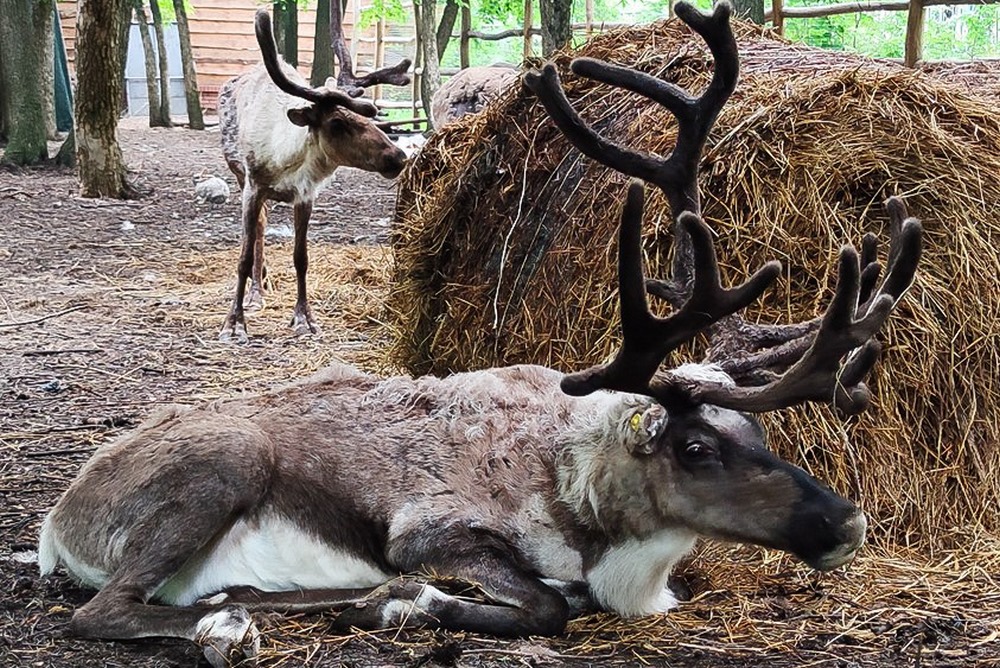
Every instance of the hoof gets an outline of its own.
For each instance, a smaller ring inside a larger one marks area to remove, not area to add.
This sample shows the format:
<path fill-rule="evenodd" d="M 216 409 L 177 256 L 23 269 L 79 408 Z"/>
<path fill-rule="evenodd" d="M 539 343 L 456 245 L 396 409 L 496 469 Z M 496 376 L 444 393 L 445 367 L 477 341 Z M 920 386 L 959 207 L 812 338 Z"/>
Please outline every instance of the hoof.
<path fill-rule="evenodd" d="M 251 287 L 244 300 L 244 309 L 250 311 L 260 311 L 265 307 L 264 294 L 262 290 Z"/>
<path fill-rule="evenodd" d="M 320 335 L 322 331 L 317 322 L 312 318 L 311 314 L 304 314 L 296 313 L 293 317 L 289 325 L 293 329 L 295 336 Z"/>
<path fill-rule="evenodd" d="M 238 606 L 228 606 L 204 616 L 198 623 L 195 636 L 195 642 L 202 647 L 205 658 L 213 668 L 229 668 L 236 665 L 255 665 L 260 646 L 260 634 L 246 609 Z"/>
<path fill-rule="evenodd" d="M 223 342 L 244 344 L 248 343 L 249 339 L 244 323 L 237 323 L 231 324 L 227 322 L 220 332 L 218 339 Z"/>

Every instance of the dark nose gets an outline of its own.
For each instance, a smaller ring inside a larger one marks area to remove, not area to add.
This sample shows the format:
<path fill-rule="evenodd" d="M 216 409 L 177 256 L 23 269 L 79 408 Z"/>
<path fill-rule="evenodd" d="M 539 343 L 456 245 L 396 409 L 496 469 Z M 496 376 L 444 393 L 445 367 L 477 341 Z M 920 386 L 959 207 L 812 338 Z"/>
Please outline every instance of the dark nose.
<path fill-rule="evenodd" d="M 386 178 L 394 178 L 400 174 L 405 166 L 406 160 L 406 154 L 402 150 L 394 146 L 385 151 L 383 155 L 383 167 L 380 171 L 381 175 Z"/>

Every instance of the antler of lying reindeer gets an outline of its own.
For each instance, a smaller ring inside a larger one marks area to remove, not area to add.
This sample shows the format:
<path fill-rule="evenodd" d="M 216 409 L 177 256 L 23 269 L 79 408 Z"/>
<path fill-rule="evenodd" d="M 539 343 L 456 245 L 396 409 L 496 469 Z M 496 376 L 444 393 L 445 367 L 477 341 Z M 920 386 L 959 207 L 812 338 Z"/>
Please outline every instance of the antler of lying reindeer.
<path fill-rule="evenodd" d="M 866 235 L 860 257 L 851 245 L 840 249 L 839 274 L 834 296 L 823 316 L 807 322 L 789 325 L 753 325 L 736 316 L 720 323 L 725 335 L 714 331 L 707 361 L 716 364 L 736 381 L 737 385 L 728 386 L 705 384 L 690 388 L 690 395 L 697 400 L 753 412 L 767 411 L 807 401 L 833 401 L 842 413 L 853 414 L 865 409 L 870 401 L 870 393 L 863 380 L 876 362 L 880 346 L 874 338 L 913 281 L 921 253 L 922 227 L 917 219 L 908 217 L 905 206 L 899 198 L 893 197 L 885 202 L 890 219 L 891 238 L 885 278 L 875 289 L 882 268 L 876 259 L 877 246 L 874 235 Z M 841 360 L 846 354 L 848 359 L 841 367 Z M 671 382 L 684 382 L 676 377 Z"/>
<path fill-rule="evenodd" d="M 686 2 L 675 4 L 675 14 L 704 39 L 715 59 L 715 69 L 711 82 L 702 95 L 695 99 L 680 87 L 643 72 L 588 58 L 578 58 L 572 61 L 571 70 L 576 74 L 640 94 L 666 107 L 677 118 L 678 130 L 675 148 L 666 158 L 635 151 L 600 136 L 582 120 L 566 98 L 554 65 L 547 63 L 539 74 L 528 72 L 523 82 L 539 98 L 549 115 L 570 142 L 584 154 L 622 173 L 642 179 L 660 187 L 668 198 L 675 219 L 684 211 L 700 214 L 700 203 L 696 180 L 702 148 L 718 114 L 734 90 L 739 72 L 739 60 L 735 39 L 729 24 L 732 8 L 726 1 L 719 3 L 711 14 L 705 15 Z"/>
<path fill-rule="evenodd" d="M 340 65 L 340 71 L 337 78 L 338 87 L 353 97 L 357 97 L 363 94 L 365 88 L 376 85 L 385 84 L 401 86 L 409 84 L 411 80 L 407 72 L 411 64 L 410 59 L 404 59 L 395 65 L 376 70 L 362 77 L 358 77 L 354 74 L 351 56 L 346 44 L 343 28 L 343 6 L 340 0 L 330 0 L 330 33 L 331 47 Z"/>
<path fill-rule="evenodd" d="M 641 265 L 640 231 L 643 206 L 643 185 L 636 181 L 630 185 L 619 232 L 619 294 L 623 343 L 613 362 L 564 376 L 562 387 L 567 394 L 580 395 L 603 389 L 637 392 L 666 401 L 681 399 L 753 412 L 764 412 L 808 401 L 833 401 L 843 413 L 855 413 L 867 407 L 871 396 L 863 381 L 877 359 L 880 345 L 873 339 L 911 283 L 920 257 L 921 229 L 919 222 L 907 216 L 902 202 L 894 197 L 887 202 L 893 230 L 885 281 L 875 289 L 881 269 L 877 261 L 875 236 L 866 235 L 861 257 L 851 245 L 841 249 L 836 292 L 824 315 L 809 322 L 782 326 L 752 326 L 734 315 L 762 294 L 780 272 L 780 263 L 768 262 L 744 284 L 730 290 L 722 287 L 710 231 L 698 215 L 700 208 L 697 180 L 701 151 L 716 117 L 735 87 L 740 64 L 730 24 L 731 7 L 723 1 L 707 16 L 686 3 L 676 4 L 676 15 L 704 38 L 715 58 L 715 73 L 706 91 L 696 99 L 677 86 L 640 72 L 589 59 L 574 59 L 570 68 L 578 74 L 637 92 L 665 106 L 678 120 L 678 137 L 673 151 L 665 158 L 634 151 L 600 136 L 581 119 L 566 98 L 553 65 L 525 76 L 525 85 L 535 93 L 558 128 L 581 152 L 616 170 L 652 182 L 665 192 L 677 221 L 672 279 L 665 281 L 645 281 Z M 729 374 L 730 383 L 675 372 L 658 372 L 659 366 L 671 351 L 710 327 L 727 342 L 714 345 L 708 361 Z M 676 310 L 663 319 L 650 313 L 645 291 L 666 298 Z"/>
<path fill-rule="evenodd" d="M 271 78 L 279 89 L 292 96 L 299 97 L 317 104 L 333 106 L 342 106 L 354 112 L 367 117 L 375 117 L 378 111 L 375 105 L 368 101 L 355 99 L 342 91 L 323 88 L 311 88 L 290 80 L 282 69 L 275 42 L 270 17 L 266 9 L 262 8 L 257 10 L 255 21 L 255 31 L 258 44 L 260 48 L 265 66 Z"/>
<path fill-rule="evenodd" d="M 650 312 L 645 295 L 645 283 L 641 263 L 641 229 L 644 200 L 644 185 L 635 179 L 630 185 L 619 231 L 619 257 L 618 272 L 621 325 L 623 340 L 621 348 L 611 364 L 594 366 L 587 370 L 565 376 L 561 388 L 570 395 L 584 395 L 600 389 L 608 389 L 651 394 L 650 382 L 666 355 L 700 331 L 721 319 L 744 308 L 759 297 L 781 272 L 780 262 L 769 262 L 743 284 L 729 290 L 722 286 L 710 230 L 699 217 L 689 212 L 684 212 L 677 221 L 692 241 L 693 279 L 689 300 L 667 317 L 657 317 Z"/>
<path fill-rule="evenodd" d="M 715 68 L 711 81 L 701 96 L 694 97 L 680 87 L 646 73 L 588 58 L 578 58 L 571 62 L 571 70 L 576 74 L 635 92 L 661 104 L 675 116 L 678 126 L 676 145 L 666 158 L 630 149 L 600 136 L 583 121 L 567 99 L 554 66 L 548 63 L 539 74 L 531 72 L 525 74 L 524 83 L 538 98 L 555 124 L 575 147 L 589 157 L 624 174 L 645 180 L 661 188 L 668 200 L 675 221 L 684 211 L 700 215 L 700 199 L 697 183 L 697 175 L 703 146 L 719 113 L 735 88 L 739 72 L 739 59 L 736 43 L 729 23 L 733 8 L 726 2 L 718 3 L 711 14 L 704 14 L 685 1 L 675 4 L 675 14 L 702 37 L 713 55 Z M 679 289 L 684 290 L 691 282 L 690 269 L 693 265 L 690 241 L 680 226 L 675 236 L 675 254 L 672 266 L 672 276 Z"/>

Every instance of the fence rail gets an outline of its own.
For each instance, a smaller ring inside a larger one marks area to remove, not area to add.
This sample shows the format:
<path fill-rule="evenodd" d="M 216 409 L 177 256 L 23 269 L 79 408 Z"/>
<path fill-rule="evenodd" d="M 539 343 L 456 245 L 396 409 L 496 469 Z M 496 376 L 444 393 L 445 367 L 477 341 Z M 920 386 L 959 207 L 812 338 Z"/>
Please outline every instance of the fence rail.
<path fill-rule="evenodd" d="M 953 5 L 980 5 L 997 4 L 1000 0 L 854 0 L 848 2 L 800 7 L 785 7 L 783 0 L 772 0 L 772 8 L 765 12 L 765 20 L 770 21 L 780 34 L 784 34 L 785 20 L 791 18 L 817 18 L 850 13 L 862 13 L 876 11 L 904 11 L 908 12 L 904 54 L 904 64 L 909 67 L 914 67 L 922 58 L 923 32 L 925 9 L 932 6 Z"/>
<path fill-rule="evenodd" d="M 904 11 L 908 12 L 903 63 L 914 68 L 922 59 L 922 42 L 925 8 L 946 5 L 982 5 L 999 4 L 1000 0 L 856 0 L 821 5 L 786 7 L 783 0 L 771 0 L 771 8 L 765 11 L 764 20 L 769 22 L 783 35 L 786 20 L 817 18 L 844 14 L 883 11 Z M 536 0 L 524 0 L 524 24 L 519 27 L 491 32 L 472 29 L 468 6 L 462 8 L 460 30 L 451 37 L 459 42 L 461 68 L 445 68 L 440 71 L 445 77 L 469 66 L 469 44 L 471 40 L 494 41 L 509 39 L 522 39 L 522 56 L 526 58 L 533 56 L 532 38 L 541 35 L 541 28 L 534 23 Z M 414 45 L 418 54 L 415 60 L 412 94 L 409 100 L 386 99 L 376 90 L 377 103 L 386 109 L 412 109 L 413 119 L 404 123 L 421 123 L 422 109 L 419 81 L 423 71 L 420 61 L 420 43 L 415 30 L 406 36 L 389 36 L 381 20 L 375 34 L 362 34 L 355 26 L 354 43 L 373 43 L 379 56 L 376 68 L 384 62 L 385 45 Z M 593 33 L 627 26 L 631 24 L 593 21 L 593 0 L 585 0 L 587 21 L 572 24 L 573 33 L 590 37 Z M 351 0 L 357 14 L 362 10 L 361 0 Z M 361 75 L 370 69 L 356 63 L 356 71 Z"/>

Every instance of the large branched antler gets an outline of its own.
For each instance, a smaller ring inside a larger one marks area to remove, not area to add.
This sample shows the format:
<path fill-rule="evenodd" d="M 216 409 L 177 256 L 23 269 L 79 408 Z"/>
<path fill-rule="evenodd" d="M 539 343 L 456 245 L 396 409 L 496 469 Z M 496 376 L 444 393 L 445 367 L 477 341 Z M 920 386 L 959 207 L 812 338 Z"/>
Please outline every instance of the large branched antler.
<path fill-rule="evenodd" d="M 354 112 L 367 117 L 375 117 L 378 110 L 370 101 L 355 99 L 342 91 L 323 88 L 311 88 L 290 80 L 282 69 L 275 42 L 270 17 L 266 9 L 262 8 L 257 10 L 255 21 L 255 33 L 267 71 L 275 85 L 287 94 L 319 104 L 331 106 L 342 106 Z"/>
<path fill-rule="evenodd" d="M 738 383 L 730 386 L 702 383 L 689 387 L 690 394 L 695 400 L 753 412 L 768 411 L 808 401 L 833 402 L 842 413 L 853 414 L 864 410 L 870 402 L 870 393 L 863 381 L 876 362 L 880 346 L 874 338 L 914 279 L 921 252 L 922 227 L 917 219 L 908 217 L 902 200 L 892 197 L 886 203 L 891 225 L 891 238 L 885 278 L 876 290 L 881 267 L 876 258 L 876 241 L 874 235 L 866 235 L 860 257 L 852 245 L 841 248 L 838 279 L 834 296 L 823 316 L 804 323 L 772 326 L 751 325 L 740 318 L 730 318 L 725 324 L 737 330 L 724 336 L 714 335 L 707 361 L 715 363 Z M 672 383 L 685 382 L 674 377 Z"/>
<path fill-rule="evenodd" d="M 602 388 L 650 394 L 650 383 L 667 354 L 716 321 L 740 310 L 759 297 L 780 273 L 780 262 L 770 262 L 760 269 L 745 283 L 729 290 L 722 286 L 710 230 L 699 217 L 689 212 L 683 213 L 677 222 L 691 240 L 693 263 L 693 279 L 689 299 L 668 317 L 656 317 L 649 309 L 645 295 L 645 283 L 641 263 L 641 227 L 644 198 L 644 188 L 642 182 L 634 181 L 630 184 L 619 231 L 619 258 L 618 273 L 623 345 L 611 364 L 595 366 L 587 370 L 565 376 L 561 388 L 570 395 L 584 395 Z"/>
<path fill-rule="evenodd" d="M 641 72 L 590 59 L 576 59 L 570 64 L 573 73 L 637 92 L 665 106 L 678 120 L 678 136 L 672 152 L 665 158 L 626 148 L 597 134 L 569 104 L 553 65 L 525 76 L 525 83 L 538 97 L 555 124 L 582 153 L 618 171 L 649 181 L 664 190 L 677 221 L 675 229 L 676 248 L 671 280 L 646 280 L 642 273 L 640 239 L 644 187 L 635 181 L 630 185 L 619 234 L 619 293 L 623 344 L 612 362 L 564 376 L 562 387 L 568 394 L 583 395 L 604 388 L 645 394 L 670 402 L 679 398 L 753 412 L 769 411 L 807 401 L 833 401 L 846 414 L 866 408 L 871 397 L 863 381 L 877 359 L 880 345 L 873 339 L 913 280 L 920 255 L 921 229 L 919 222 L 907 216 L 901 201 L 893 197 L 887 204 L 893 227 L 886 278 L 876 290 L 880 269 L 874 235 L 865 236 L 861 255 L 850 245 L 841 250 L 836 292 L 824 315 L 806 323 L 778 326 L 750 325 L 735 314 L 759 297 L 780 273 L 780 263 L 770 261 L 742 285 L 732 289 L 722 288 L 710 231 L 701 219 L 697 180 L 701 152 L 717 115 L 734 89 L 739 70 L 736 46 L 729 22 L 732 9 L 723 1 L 707 16 L 686 3 L 677 3 L 676 14 L 706 41 L 716 61 L 712 81 L 701 96 L 693 97 L 677 86 Z M 659 366 L 672 350 L 709 328 L 714 336 L 708 362 L 726 372 L 733 381 L 725 383 L 676 371 L 658 373 Z M 645 292 L 669 300 L 675 311 L 663 319 L 650 313 Z"/>
<path fill-rule="evenodd" d="M 702 149 L 718 114 L 734 90 L 739 72 L 739 62 L 736 44 L 729 22 L 732 10 L 727 2 L 718 3 L 711 15 L 703 14 L 685 1 L 675 5 L 675 14 L 705 40 L 715 60 L 715 69 L 711 82 L 701 96 L 693 97 L 680 87 L 643 72 L 588 58 L 578 58 L 571 62 L 571 70 L 576 74 L 640 94 L 666 107 L 677 118 L 678 130 L 675 147 L 666 158 L 630 149 L 599 135 L 579 116 L 566 97 L 554 65 L 546 64 L 540 73 L 528 72 L 523 82 L 540 100 L 553 121 L 571 143 L 587 156 L 622 173 L 645 180 L 661 188 L 668 198 L 675 219 L 684 211 L 700 214 L 700 202 L 697 185 L 697 175 Z"/>
<path fill-rule="evenodd" d="M 385 84 L 401 86 L 409 84 L 411 80 L 407 73 L 412 61 L 404 59 L 395 65 L 376 70 L 360 78 L 354 74 L 350 51 L 347 47 L 343 29 L 343 9 L 342 0 L 330 0 L 330 37 L 332 50 L 340 65 L 340 71 L 337 78 L 337 86 L 354 98 L 363 94 L 365 88 L 376 85 Z"/>

